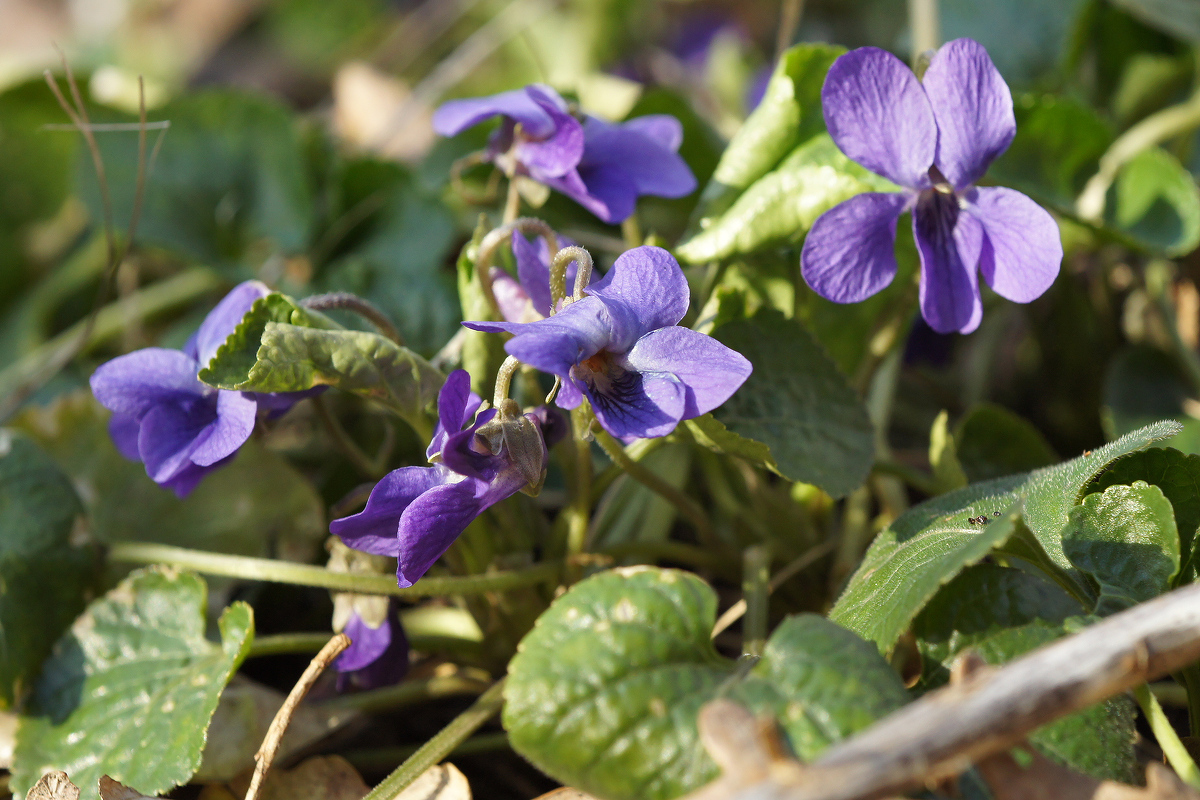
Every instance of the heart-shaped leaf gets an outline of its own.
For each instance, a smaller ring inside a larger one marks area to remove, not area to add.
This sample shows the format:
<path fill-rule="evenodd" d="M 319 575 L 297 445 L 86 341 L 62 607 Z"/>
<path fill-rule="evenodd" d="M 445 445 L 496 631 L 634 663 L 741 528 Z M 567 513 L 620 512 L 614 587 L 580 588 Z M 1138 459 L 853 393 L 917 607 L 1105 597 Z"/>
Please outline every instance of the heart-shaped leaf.
<path fill-rule="evenodd" d="M 1080 506 L 1071 509 L 1063 537 L 1064 550 L 1074 565 L 1094 578 L 1100 589 L 1094 612 L 1101 617 L 1151 599 L 1168 590 L 1180 567 L 1180 542 L 1172 506 L 1159 487 L 1136 480 L 1132 485 L 1113 485 L 1102 492 L 1088 495 Z"/>
<path fill-rule="evenodd" d="M 744 386 L 712 414 L 714 418 L 739 437 L 768 444 L 776 471 L 790 479 L 815 484 L 834 497 L 842 497 L 864 483 L 874 458 L 874 430 L 862 400 L 823 349 L 798 321 L 787 319 L 772 309 L 762 309 L 750 319 L 734 320 L 715 329 L 713 337 L 747 357 L 755 368 Z"/>
<path fill-rule="evenodd" d="M 1082 577 L 1063 552 L 1062 535 L 1070 509 L 1077 505 L 1091 480 L 1113 460 L 1177 433 L 1181 427 L 1174 421 L 1163 421 L 1134 432 L 1078 458 L 1045 469 L 971 485 L 925 502 L 907 511 L 876 538 L 830 614 L 830 618 L 878 644 L 881 650 L 888 651 L 917 614 L 944 583 L 1010 539 L 1023 521 L 1049 561 L 1068 576 L 1082 582 Z M 983 527 L 969 522 L 982 514 L 992 521 Z M 1019 507 L 1022 519 L 1005 511 Z"/>
<path fill-rule="evenodd" d="M 186 782 L 200 765 L 206 732 L 222 691 L 247 652 L 254 633 L 251 607 L 241 602 L 227 608 L 220 620 L 221 644 L 212 643 L 205 637 L 206 585 L 198 576 L 153 567 L 133 574 L 105 596 L 94 602 L 57 643 L 37 685 L 33 713 L 19 719 L 12 782 L 19 792 L 29 787 L 47 770 L 62 769 L 81 785 L 83 800 L 94 800 L 98 778 L 105 773 L 152 796 Z"/>
<path fill-rule="evenodd" d="M 711 641 L 717 598 L 710 586 L 688 572 L 642 567 L 607 571 L 581 582 L 556 601 L 539 619 L 510 664 L 503 719 L 515 749 L 552 777 L 603 798 L 653 800 L 676 797 L 711 780 L 718 771 L 697 740 L 696 719 L 701 705 L 718 696 L 728 696 L 756 711 L 771 712 L 781 721 L 798 755 L 805 760 L 906 703 L 907 696 L 899 677 L 868 642 L 816 615 L 790 616 L 774 631 L 758 663 L 732 661 L 719 656 Z"/>

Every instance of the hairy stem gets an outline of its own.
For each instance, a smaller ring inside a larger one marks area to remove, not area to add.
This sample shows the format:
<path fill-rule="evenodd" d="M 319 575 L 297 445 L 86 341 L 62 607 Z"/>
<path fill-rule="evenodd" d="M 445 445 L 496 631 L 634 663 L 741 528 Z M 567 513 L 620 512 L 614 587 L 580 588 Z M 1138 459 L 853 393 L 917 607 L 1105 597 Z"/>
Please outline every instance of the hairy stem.
<path fill-rule="evenodd" d="M 123 542 L 112 545 L 107 554 L 112 561 L 147 564 L 163 563 L 202 573 L 253 580 L 300 585 L 364 594 L 379 594 L 407 598 L 479 594 L 534 586 L 558 580 L 563 568 L 563 562 L 547 562 L 519 570 L 494 572 L 456 577 L 425 577 L 412 587 L 398 587 L 392 576 L 345 573 L 336 572 L 320 567 L 271 559 L 229 555 L 149 543 Z"/>
<path fill-rule="evenodd" d="M 405 346 L 405 340 L 396 327 L 383 311 L 368 301 L 351 293 L 345 292 L 334 292 L 311 296 L 299 302 L 303 307 L 320 311 L 332 309 L 341 309 L 351 311 L 369 322 L 384 336 L 401 346 Z"/>
<path fill-rule="evenodd" d="M 500 710 L 503 704 L 503 689 L 505 680 L 501 679 L 485 692 L 467 709 L 427 742 L 370 792 L 363 800 L 391 800 L 429 768 L 443 759 Z"/>
<path fill-rule="evenodd" d="M 512 355 L 506 357 L 498 371 L 494 391 L 493 405 L 496 409 L 500 409 L 502 403 L 509 398 L 512 378 L 514 374 L 520 366 L 520 362 Z"/>
<path fill-rule="evenodd" d="M 538 218 L 526 217 L 511 220 L 494 229 L 484 236 L 480 244 L 476 260 L 476 271 L 486 298 L 494 311 L 499 315 L 500 311 L 494 292 L 493 283 L 490 271 L 497 249 L 505 243 L 509 241 L 514 231 L 519 231 L 523 234 L 532 233 L 539 235 L 545 239 L 552 255 L 558 251 L 558 242 L 556 234 L 548 224 Z"/>
<path fill-rule="evenodd" d="M 702 541 L 713 541 L 715 536 L 710 523 L 707 512 L 685 493 L 642 464 L 630 458 L 620 443 L 605 431 L 601 430 L 596 433 L 596 440 L 611 460 L 632 478 L 670 502 L 676 509 L 696 527 Z"/>

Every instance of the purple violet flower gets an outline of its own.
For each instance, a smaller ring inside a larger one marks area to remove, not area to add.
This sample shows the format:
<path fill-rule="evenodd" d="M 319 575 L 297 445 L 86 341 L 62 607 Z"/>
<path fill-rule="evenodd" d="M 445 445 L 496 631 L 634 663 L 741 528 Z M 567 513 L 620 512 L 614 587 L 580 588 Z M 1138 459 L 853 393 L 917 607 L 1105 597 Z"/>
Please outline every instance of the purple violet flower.
<path fill-rule="evenodd" d="M 1010 91 L 983 47 L 971 39 L 956 39 L 939 48 L 921 82 L 896 56 L 874 47 L 862 47 L 841 56 L 832 65 L 822 89 L 822 105 L 830 137 L 849 158 L 904 188 L 900 193 L 862 193 L 840 204 L 816 219 L 802 250 L 802 275 L 815 292 L 837 303 L 859 302 L 888 286 L 897 271 L 894 246 L 898 216 L 909 209 L 913 212 L 913 231 L 921 258 L 920 303 L 923 317 L 937 332 L 972 332 L 983 317 L 978 280 L 979 271 L 997 294 L 1015 302 L 1030 302 L 1045 292 L 1057 276 L 1063 253 L 1058 228 L 1052 216 L 1022 193 L 1003 187 L 974 187 L 992 161 L 1007 149 L 1016 132 Z"/>
<path fill-rule="evenodd" d="M 622 439 L 659 437 L 669 434 L 680 421 L 697 417 L 724 403 L 750 375 L 752 368 L 749 360 L 710 337 L 677 325 L 688 309 L 690 298 L 687 282 L 677 261 L 663 248 L 644 246 L 623 252 L 609 272 L 589 288 L 586 297 L 566 305 L 554 317 L 527 323 L 499 322 L 464 322 L 471 330 L 514 333 L 504 349 L 520 361 L 563 379 L 556 403 L 567 410 L 578 406 L 586 394 L 603 429 Z"/>
<path fill-rule="evenodd" d="M 540 449 L 540 463 L 531 465 L 502 446 L 495 452 L 490 451 L 482 433 L 497 414 L 496 408 L 478 413 L 483 401 L 470 390 L 470 377 L 464 370 L 457 370 L 449 376 L 438 397 L 439 420 L 426 453 L 433 467 L 408 466 L 392 471 L 376 484 L 362 512 L 330 522 L 330 531 L 349 547 L 369 553 L 398 558 L 397 577 L 399 587 L 409 587 L 421 577 L 476 517 L 489 507 L 531 484 L 539 487 L 545 469 L 546 448 L 541 427 L 547 418 L 534 412 L 523 416 L 534 423 Z"/>
<path fill-rule="evenodd" d="M 180 498 L 189 494 L 206 474 L 225 465 L 252 433 L 259 409 L 276 415 L 313 392 L 261 394 L 214 389 L 198 380 L 197 372 L 209 362 L 255 301 L 271 292 L 263 283 L 248 280 L 234 288 L 209 314 L 181 351 L 163 348 L 145 348 L 114 359 L 98 367 L 89 380 L 96 400 L 113 412 L 108 428 L 119 451 L 128 458 L 145 463 L 147 473 L 157 484 L 172 489 Z"/>
<path fill-rule="evenodd" d="M 407 673 L 409 666 L 409 645 L 399 617 L 397 604 L 393 600 L 388 603 L 387 617 L 379 624 L 373 627 L 358 613 L 352 611 L 342 630 L 351 640 L 351 645 L 339 656 L 334 665 L 337 671 L 336 689 L 339 693 L 352 689 L 373 689 L 392 685 L 401 681 Z"/>
<path fill-rule="evenodd" d="M 512 232 L 512 247 L 517 268 L 517 275 L 515 279 L 507 272 L 497 267 L 491 267 L 493 290 L 502 316 L 508 322 L 531 322 L 550 316 L 551 296 L 549 285 L 551 261 L 549 246 L 543 238 L 539 237 L 533 243 L 519 231 Z M 573 261 L 567 266 L 565 286 L 573 287 L 578 267 L 577 262 Z M 567 247 L 575 244 L 573 240 L 559 236 L 559 247 Z M 589 283 L 598 279 L 599 275 L 593 271 Z"/>
<path fill-rule="evenodd" d="M 560 95 L 548 86 L 537 84 L 488 97 L 448 101 L 437 109 L 433 118 L 434 129 L 443 136 L 452 136 L 491 117 L 503 116 L 503 122 L 490 138 L 485 156 L 511 175 L 525 175 L 567 195 L 607 223 L 619 223 L 632 214 L 639 196 L 683 197 L 695 191 L 698 182 L 677 152 L 683 137 L 682 124 L 670 115 L 648 115 L 621 123 L 609 123 L 588 115 L 578 121 Z"/>

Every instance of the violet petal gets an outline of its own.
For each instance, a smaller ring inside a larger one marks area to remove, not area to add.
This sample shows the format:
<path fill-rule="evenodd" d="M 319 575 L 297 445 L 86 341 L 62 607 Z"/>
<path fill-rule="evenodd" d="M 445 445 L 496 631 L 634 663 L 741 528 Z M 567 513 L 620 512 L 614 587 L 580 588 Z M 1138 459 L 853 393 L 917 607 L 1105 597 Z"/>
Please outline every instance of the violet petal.
<path fill-rule="evenodd" d="M 963 189 L 983 176 L 991 162 L 1007 149 L 1015 136 L 1016 126 L 1010 90 L 982 45 L 970 39 L 962 38 L 947 43 L 938 50 L 923 78 L 923 84 L 939 129 L 935 164 L 955 189 Z"/>
<path fill-rule="evenodd" d="M 912 198 L 906 193 L 863 193 L 846 200 L 820 216 L 814 223 L 805 241 L 801 256 L 802 275 L 814 292 L 837 303 L 855 303 L 870 297 L 891 283 L 898 269 L 894 253 L 897 219 Z"/>
<path fill-rule="evenodd" d="M 418 496 L 452 477 L 448 470 L 438 466 L 430 467 L 409 466 L 394 470 L 382 478 L 372 490 L 364 510 L 354 515 L 333 520 L 330 524 L 330 532 L 338 537 L 348 546 L 371 554 L 396 557 L 399 552 L 398 528 L 401 515 Z"/>
<path fill-rule="evenodd" d="M 99 366 L 90 378 L 91 388 L 98 401 L 113 412 L 140 418 L 161 403 L 171 403 L 200 399 L 213 391 L 196 378 L 199 367 L 196 362 L 181 351 L 162 348 L 145 348 L 116 358 Z"/>
<path fill-rule="evenodd" d="M 190 456 L 193 463 L 203 467 L 210 466 L 233 454 L 248 440 L 254 429 L 257 411 L 257 405 L 254 399 L 240 392 L 221 390 L 217 394 L 216 403 L 217 419 L 207 427 Z"/>
<path fill-rule="evenodd" d="M 352 613 L 342 632 L 351 639 L 351 644 L 337 659 L 335 666 L 339 672 L 349 672 L 363 669 L 377 660 L 386 652 L 392 641 L 391 621 L 385 619 L 379 627 L 373 629 L 356 613 Z"/>
<path fill-rule="evenodd" d="M 140 428 L 140 424 L 135 417 L 126 414 L 114 413 L 111 417 L 108 424 L 110 435 L 118 451 L 127 459 L 140 462 L 141 458 L 138 448 L 138 439 Z"/>
<path fill-rule="evenodd" d="M 559 178 L 542 181 L 548 186 L 574 200 L 607 224 L 617 224 L 630 217 L 636 208 L 637 190 L 633 179 L 619 167 L 609 164 L 600 164 L 578 168 Z"/>
<path fill-rule="evenodd" d="M 1015 302 L 1030 302 L 1043 294 L 1054 281 L 1059 272 L 1063 255 L 1060 231 L 1053 217 L 1046 210 L 1022 193 L 1003 187 L 987 187 L 974 190 L 967 199 L 966 211 L 978 219 L 984 230 L 984 243 L 979 268 L 985 280 L 1000 296 Z"/>
<path fill-rule="evenodd" d="M 619 301 L 635 312 L 639 325 L 643 327 L 638 336 L 648 331 L 677 324 L 685 315 L 690 304 L 690 290 L 679 264 L 667 250 L 652 246 L 641 246 L 626 251 L 619 256 L 611 270 L 588 289 L 588 294 L 602 299 Z"/>
<path fill-rule="evenodd" d="M 440 558 L 466 528 L 486 507 L 481 500 L 487 489 L 487 484 L 467 477 L 459 482 L 436 486 L 423 493 L 406 508 L 399 522 L 397 555 L 398 559 L 397 578 L 399 587 L 411 586 Z"/>
<path fill-rule="evenodd" d="M 620 169 L 632 182 L 636 193 L 675 198 L 685 196 L 696 190 L 697 182 L 689 167 L 676 152 L 677 148 L 668 146 L 657 137 L 666 136 L 669 141 L 682 140 L 682 129 L 677 120 L 670 117 L 651 118 L 648 122 L 633 122 L 621 124 L 612 124 L 590 116 L 585 122 L 586 146 L 580 166 L 580 173 L 591 189 L 594 183 L 588 178 L 588 171 L 604 166 Z M 669 125 L 664 119 L 673 121 L 678 128 L 667 131 Z"/>
<path fill-rule="evenodd" d="M 192 466 L 191 456 L 198 444 L 197 440 L 216 419 L 216 397 L 211 397 L 195 403 L 185 404 L 164 403 L 154 407 L 141 420 L 138 443 L 140 456 L 150 477 L 156 482 L 162 484 L 176 477 L 184 468 Z"/>
<path fill-rule="evenodd" d="M 434 112 L 432 121 L 435 132 L 443 136 L 453 136 L 493 116 L 503 115 L 519 122 L 531 136 L 548 137 L 554 130 L 554 120 L 523 88 L 487 97 L 452 100 L 443 104 Z"/>
<path fill-rule="evenodd" d="M 724 403 L 745 381 L 752 372 L 752 365 L 745 357 L 709 336 L 677 325 L 650 332 L 639 340 L 626 356 L 626 363 L 632 369 L 642 372 L 668 373 L 674 375 L 685 388 L 685 401 L 682 420 L 690 419 L 710 411 Z"/>
<path fill-rule="evenodd" d="M 982 226 L 976 218 L 960 209 L 955 196 L 931 191 L 920 198 L 913 212 L 913 230 L 921 261 L 921 271 L 919 292 L 922 315 L 931 328 L 941 333 L 959 332 L 968 333 L 978 327 L 983 314 L 978 285 L 978 269 L 984 236 Z"/>
<path fill-rule="evenodd" d="M 829 133 L 842 152 L 854 161 L 900 185 L 915 189 L 929 186 L 928 170 L 934 162 L 938 131 L 928 97 L 912 71 L 893 54 L 875 47 L 862 47 L 840 56 L 829 69 L 822 90 L 822 106 Z"/>
<path fill-rule="evenodd" d="M 598 421 L 603 428 L 615 437 L 623 439 L 660 437 L 671 433 L 683 417 L 686 407 L 686 389 L 678 378 L 669 373 L 641 372 L 614 364 L 606 374 L 586 381 L 588 398 Z"/>
<path fill-rule="evenodd" d="M 527 93 L 552 121 L 554 128 L 550 135 L 535 135 L 539 138 L 519 140 L 515 149 L 515 158 L 534 179 L 540 181 L 560 177 L 575 168 L 583 157 L 585 145 L 585 136 L 583 126 L 565 110 L 558 107 L 563 101 L 556 93 L 552 97 L 546 93 L 546 87 L 531 86 L 526 88 Z"/>

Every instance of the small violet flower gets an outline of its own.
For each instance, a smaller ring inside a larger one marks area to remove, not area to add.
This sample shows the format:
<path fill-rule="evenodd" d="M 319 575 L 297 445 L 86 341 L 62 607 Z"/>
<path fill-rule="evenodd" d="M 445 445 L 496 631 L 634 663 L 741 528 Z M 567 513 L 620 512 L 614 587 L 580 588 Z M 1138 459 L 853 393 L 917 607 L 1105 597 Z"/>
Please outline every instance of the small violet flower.
<path fill-rule="evenodd" d="M 409 663 L 409 646 L 399 615 L 399 606 L 395 598 L 344 592 L 333 593 L 334 607 L 332 625 L 334 632 L 344 632 L 352 642 L 334 663 L 337 673 L 337 691 L 342 692 L 352 689 L 373 689 L 397 683 L 407 674 Z M 335 539 L 331 539 L 327 569 L 336 572 L 364 574 L 377 574 L 388 569 L 387 559 L 351 550 Z"/>
<path fill-rule="evenodd" d="M 271 291 L 261 282 L 249 281 L 236 286 L 212 311 L 182 349 L 146 348 L 118 357 L 98 367 L 89 380 L 96 399 L 113 413 L 108 428 L 119 451 L 128 458 L 145 463 L 147 474 L 157 483 L 182 497 L 190 493 L 205 475 L 229 462 L 243 443 L 251 436 L 259 410 L 278 415 L 311 392 L 265 394 L 220 390 L 202 383 L 196 376 L 256 301 Z"/>
<path fill-rule="evenodd" d="M 622 440 L 667 436 L 680 421 L 696 417 L 718 407 L 736 391 L 752 372 L 749 360 L 710 337 L 677 325 L 688 309 L 690 298 L 687 282 L 677 261 L 663 248 L 644 246 L 625 251 L 604 277 L 590 286 L 585 297 L 566 305 L 552 317 L 532 322 L 465 322 L 470 329 L 515 334 L 504 347 L 515 359 L 563 379 L 556 403 L 567 410 L 578 406 L 586 395 L 602 428 Z"/>
<path fill-rule="evenodd" d="M 898 216 L 907 209 L 913 211 L 913 231 L 921 259 L 920 302 L 923 317 L 937 332 L 972 332 L 983 316 L 977 273 L 1001 296 L 1016 302 L 1029 302 L 1045 292 L 1057 275 L 1063 253 L 1058 228 L 1051 215 L 1022 193 L 1003 187 L 974 187 L 992 161 L 1007 149 L 1016 132 L 1010 91 L 982 46 L 970 39 L 956 39 L 936 52 L 921 82 L 895 55 L 873 47 L 858 48 L 836 59 L 821 90 L 823 110 L 830 135 L 847 157 L 904 188 L 898 193 L 861 193 L 818 217 L 802 249 L 802 276 L 818 294 L 841 304 L 861 301 L 888 286 L 897 271 L 894 246 Z"/>
<path fill-rule="evenodd" d="M 518 274 L 515 279 L 507 272 L 497 267 L 491 267 L 493 291 L 502 316 L 509 322 L 531 322 L 550 316 L 551 294 L 549 286 L 551 259 L 548 243 L 540 237 L 531 243 L 520 231 L 513 231 L 512 236 L 512 246 Z M 573 261 L 567 265 L 565 283 L 567 287 L 573 287 L 578 267 L 577 262 Z M 575 245 L 571 239 L 559 236 L 560 248 Z M 588 283 L 594 282 L 599 276 L 593 271 Z"/>
<path fill-rule="evenodd" d="M 544 413 L 530 412 L 511 423 L 529 435 L 521 440 L 507 441 L 494 408 L 478 413 L 483 401 L 471 391 L 469 373 L 459 369 L 449 376 L 438 397 L 439 420 L 426 453 L 433 467 L 408 466 L 392 471 L 376 484 L 362 512 L 330 522 L 330 531 L 349 547 L 372 554 L 398 558 L 397 585 L 407 588 L 420 578 L 477 516 L 489 507 L 527 487 L 539 488 L 545 471 L 547 438 L 551 439 L 551 419 Z"/>
<path fill-rule="evenodd" d="M 668 115 L 650 115 L 615 124 L 585 115 L 581 120 L 572 115 L 565 100 L 548 86 L 538 84 L 488 97 L 449 101 L 438 108 L 433 117 L 434 129 L 443 136 L 453 136 L 491 117 L 502 116 L 503 122 L 491 137 L 484 156 L 510 175 L 525 175 L 572 198 L 606 223 L 618 223 L 632 215 L 639 195 L 679 198 L 694 192 L 698 182 L 677 152 L 684 136 L 679 120 Z"/>

